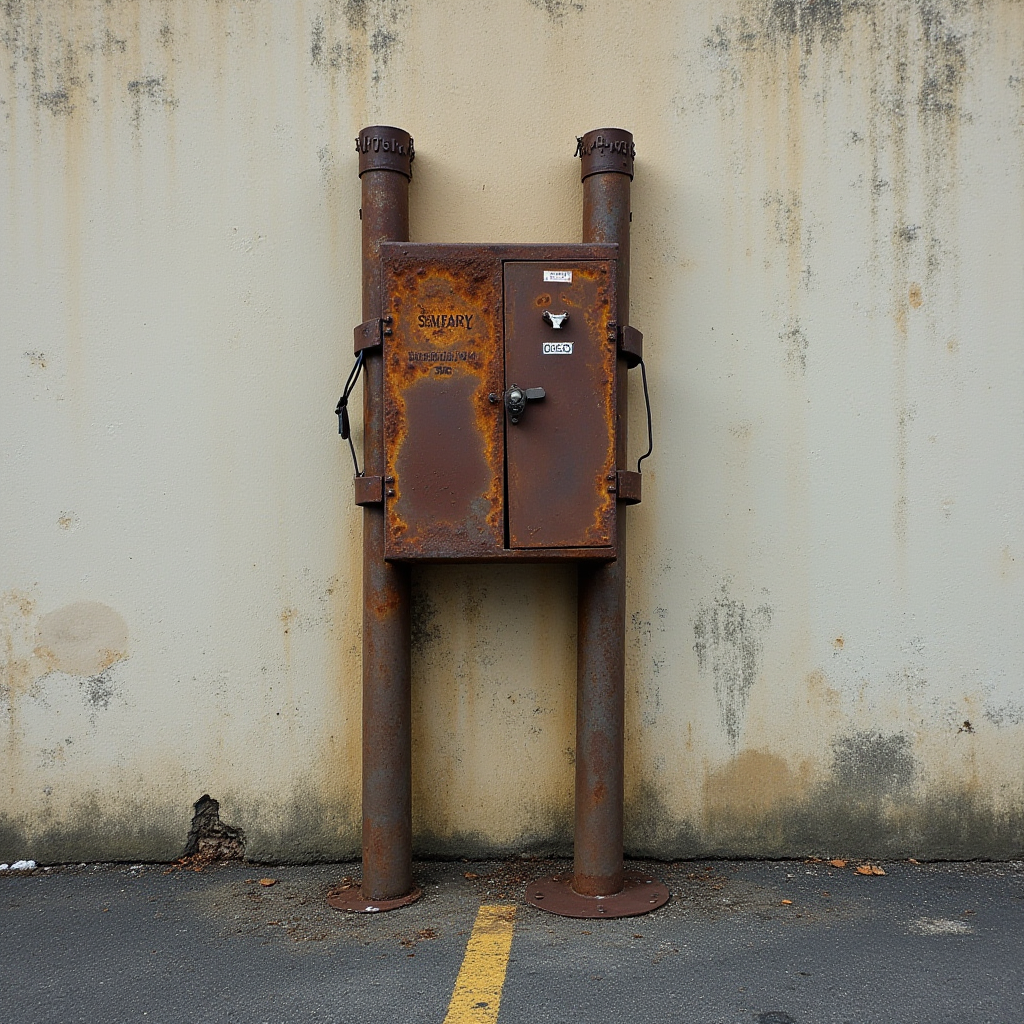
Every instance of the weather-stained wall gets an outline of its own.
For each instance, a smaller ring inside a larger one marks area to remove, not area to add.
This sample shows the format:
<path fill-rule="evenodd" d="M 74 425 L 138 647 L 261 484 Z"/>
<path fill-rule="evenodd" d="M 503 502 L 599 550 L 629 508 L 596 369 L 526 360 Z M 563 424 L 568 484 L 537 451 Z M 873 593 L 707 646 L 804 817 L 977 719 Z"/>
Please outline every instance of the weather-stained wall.
<path fill-rule="evenodd" d="M 656 438 L 641 505 L 629 510 L 627 657 L 627 848 L 634 854 L 1008 856 L 1024 853 L 1024 10 L 1021 0 L 639 0 L 305 0 L 10 0 L 0 17 L 0 860 L 170 859 L 183 853 L 195 802 L 210 793 L 254 859 L 346 858 L 359 850 L 361 512 L 352 504 L 351 463 L 331 413 L 351 361 L 351 327 L 361 319 L 356 132 L 366 124 L 396 124 L 416 136 L 411 229 L 415 241 L 578 241 L 582 198 L 574 137 L 611 125 L 634 132 L 632 320 L 644 333 Z M 413 571 L 414 812 L 418 851 L 434 855 L 569 850 L 571 842 L 575 680 L 575 570 L 565 566 L 433 566 Z M 630 448 L 643 452 L 643 396 L 633 371 Z"/>

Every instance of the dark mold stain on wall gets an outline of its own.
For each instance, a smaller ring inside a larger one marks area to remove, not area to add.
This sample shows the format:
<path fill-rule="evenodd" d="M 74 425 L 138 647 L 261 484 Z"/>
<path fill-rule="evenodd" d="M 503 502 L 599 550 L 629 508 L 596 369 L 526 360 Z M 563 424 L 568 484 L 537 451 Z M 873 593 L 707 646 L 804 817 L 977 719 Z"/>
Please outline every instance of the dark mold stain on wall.
<path fill-rule="evenodd" d="M 950 118 L 961 115 L 960 93 L 968 68 L 965 46 L 965 35 L 950 24 L 950 19 L 942 4 L 924 3 L 919 6 L 919 16 L 925 45 L 922 81 L 918 99 L 919 108 L 926 117 Z"/>
<path fill-rule="evenodd" d="M 585 10 L 585 4 L 579 0 L 529 0 L 530 5 L 544 11 L 551 20 L 556 23 L 563 21 L 567 15 L 581 13 Z"/>
<path fill-rule="evenodd" d="M 762 660 L 764 635 L 771 623 L 772 609 L 766 604 L 749 611 L 742 602 L 731 598 L 725 585 L 713 599 L 701 603 L 693 624 L 695 640 L 694 647 L 700 671 L 711 676 L 719 709 L 721 723 L 733 748 L 737 748 L 750 692 L 756 681 Z"/>
<path fill-rule="evenodd" d="M 399 30 L 408 15 L 408 5 L 402 0 L 347 0 L 343 4 L 333 0 L 322 6 L 321 11 L 312 18 L 310 40 L 310 62 L 317 70 L 342 71 L 351 74 L 369 71 L 373 82 L 378 83 L 403 42 Z"/>
<path fill-rule="evenodd" d="M 101 82 L 110 78 L 127 84 L 129 98 L 133 106 L 133 126 L 138 129 L 143 100 L 158 107 L 173 107 L 178 104 L 167 88 L 164 77 L 145 74 L 139 62 L 146 63 L 121 36 L 102 23 L 109 17 L 120 18 L 134 6 L 126 3 L 117 7 L 110 2 L 89 4 L 48 2 L 27 3 L 10 0 L 0 4 L 0 47 L 7 51 L 14 91 L 28 96 L 37 109 L 48 111 L 54 118 L 69 118 L 103 109 L 105 98 Z M 170 25 L 162 24 L 153 41 L 166 50 L 174 42 Z M 0 102 L 10 102 L 14 97 L 0 97 Z M 137 21 L 133 33 L 139 31 Z"/>
<path fill-rule="evenodd" d="M 413 573 L 411 584 L 411 649 L 414 655 L 421 654 L 432 646 L 441 642 L 445 637 L 438 608 L 431 596 L 429 586 L 425 585 L 420 573 Z"/>
<path fill-rule="evenodd" d="M 705 49 L 721 51 L 754 51 L 767 46 L 787 45 L 798 38 L 805 53 L 809 53 L 816 43 L 834 45 L 846 31 L 853 15 L 873 6 L 872 0 L 755 0 L 743 4 L 740 15 L 721 20 L 705 42 Z"/>
<path fill-rule="evenodd" d="M 257 797 L 224 800 L 232 805 L 231 826 L 220 821 L 221 803 L 205 795 L 194 805 L 167 804 L 144 798 L 89 795 L 60 813 L 36 809 L 17 816 L 0 813 L 0 862 L 29 857 L 42 864 L 77 863 L 83 861 L 174 861 L 186 851 L 223 857 L 243 857 L 250 862 L 305 863 L 348 860 L 358 855 L 360 844 L 359 810 L 344 799 L 326 798 L 320 781 L 308 778 L 295 781 L 282 804 Z"/>
<path fill-rule="evenodd" d="M 837 788 L 845 789 L 850 797 L 865 799 L 895 794 L 910 787 L 915 777 L 915 762 L 908 737 L 901 732 L 886 736 L 878 732 L 865 731 L 839 737 L 833 743 L 832 774 Z"/>
<path fill-rule="evenodd" d="M 294 782 L 284 804 L 253 797 L 240 796 L 231 802 L 235 809 L 232 819 L 237 827 L 243 829 L 246 841 L 245 856 L 248 861 L 276 863 L 308 863 L 342 861 L 358 856 L 361 844 L 361 813 L 357 797 L 354 805 L 347 796 L 331 797 L 324 794 L 324 781 L 312 775 Z"/>
<path fill-rule="evenodd" d="M 181 855 L 182 838 L 188 827 L 188 815 L 180 808 L 158 804 L 151 800 L 126 798 L 121 800 L 92 795 L 77 801 L 59 815 L 44 806 L 18 815 L 0 813 L 0 862 L 29 857 L 42 864 L 77 863 L 83 861 L 170 861 Z"/>
<path fill-rule="evenodd" d="M 413 853 L 419 857 L 444 859 L 456 856 L 477 859 L 523 855 L 530 857 L 564 857 L 572 855 L 573 841 L 572 809 L 562 806 L 541 806 L 530 807 L 529 820 L 531 824 L 508 842 L 497 841 L 485 831 L 445 830 L 424 821 L 414 820 Z"/>
<path fill-rule="evenodd" d="M 785 356 L 788 366 L 793 370 L 801 374 L 805 372 L 807 367 L 807 356 L 809 345 L 809 340 L 799 320 L 794 320 L 786 324 L 779 337 L 784 347 Z"/>
<path fill-rule="evenodd" d="M 700 810 L 681 817 L 653 779 L 645 781 L 630 794 L 626 808 L 626 849 L 633 856 L 671 859 L 691 857 L 821 857 L 951 859 L 1017 859 L 1024 855 L 1024 805 L 1018 800 L 996 808 L 991 794 L 966 781 L 937 780 L 924 786 L 907 735 L 854 730 L 833 740 L 830 772 L 811 781 L 775 754 L 747 749 L 710 776 Z"/>
<path fill-rule="evenodd" d="M 787 40 L 796 36 L 800 36 L 805 49 L 809 50 L 815 41 L 834 42 L 843 34 L 849 15 L 856 9 L 871 5 L 859 0 L 770 0 L 765 5 L 760 21 L 762 31 L 767 38 Z"/>

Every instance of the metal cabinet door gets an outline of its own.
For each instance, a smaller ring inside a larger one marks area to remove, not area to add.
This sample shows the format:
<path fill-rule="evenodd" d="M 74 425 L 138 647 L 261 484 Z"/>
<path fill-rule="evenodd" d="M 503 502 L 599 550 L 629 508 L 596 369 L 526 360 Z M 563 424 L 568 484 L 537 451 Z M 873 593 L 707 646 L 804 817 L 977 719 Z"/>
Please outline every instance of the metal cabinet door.
<path fill-rule="evenodd" d="M 494 259 L 482 262 L 472 251 L 453 252 L 443 259 L 428 260 L 418 253 L 407 255 L 401 249 L 390 253 L 383 266 L 383 282 L 391 323 L 384 345 L 384 402 L 386 473 L 386 516 L 385 555 L 391 559 L 453 559 L 499 555 L 504 548 L 502 419 L 500 407 L 490 402 L 489 394 L 500 392 L 502 361 L 500 325 L 495 314 L 501 303 L 500 263 Z"/>
<path fill-rule="evenodd" d="M 606 547 L 614 543 L 615 481 L 616 339 L 609 326 L 615 319 L 615 262 L 603 261 L 504 263 L 505 339 L 505 387 L 543 388 L 544 399 L 530 401 L 515 424 L 506 411 L 507 505 L 509 545 L 512 549 L 584 547 Z M 569 316 L 555 327 L 564 312 Z"/>

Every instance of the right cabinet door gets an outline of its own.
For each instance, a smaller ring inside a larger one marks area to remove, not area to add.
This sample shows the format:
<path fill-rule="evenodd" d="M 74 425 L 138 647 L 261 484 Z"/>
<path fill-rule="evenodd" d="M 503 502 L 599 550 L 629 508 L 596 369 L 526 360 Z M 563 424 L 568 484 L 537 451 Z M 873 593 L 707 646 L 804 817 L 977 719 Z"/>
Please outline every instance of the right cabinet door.
<path fill-rule="evenodd" d="M 615 262 L 602 260 L 570 262 L 508 262 L 504 263 L 505 345 L 505 391 L 543 389 L 544 398 L 532 397 L 515 423 L 506 401 L 505 422 L 506 441 L 508 546 L 514 549 L 608 547 L 614 543 L 615 477 L 616 340 L 609 326 L 615 319 Z"/>

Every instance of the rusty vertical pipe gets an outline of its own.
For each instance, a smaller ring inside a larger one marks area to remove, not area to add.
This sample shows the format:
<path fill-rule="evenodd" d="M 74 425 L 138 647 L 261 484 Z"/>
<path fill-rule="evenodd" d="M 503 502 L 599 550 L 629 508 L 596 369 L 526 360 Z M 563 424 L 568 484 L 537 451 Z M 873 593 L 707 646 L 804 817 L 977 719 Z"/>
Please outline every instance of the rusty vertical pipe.
<path fill-rule="evenodd" d="M 362 896 L 367 900 L 387 900 L 402 897 L 412 889 L 411 805 L 410 591 L 408 567 L 384 562 L 384 505 L 364 506 L 363 528 L 362 741 Z M 391 127 L 377 126 L 364 129 L 357 139 L 361 185 L 362 271 L 362 312 L 364 320 L 382 317 L 380 246 L 384 241 L 406 241 L 409 237 L 409 189 L 414 142 L 407 132 Z M 365 476 L 384 476 L 383 351 L 370 349 L 365 354 L 363 421 Z"/>
<path fill-rule="evenodd" d="M 613 563 L 579 566 L 578 581 L 577 728 L 576 745 L 574 874 L 573 889 L 584 896 L 608 896 L 623 889 L 624 709 L 626 544 L 626 506 L 620 502 L 617 509 L 617 558 Z M 628 323 L 629 303 L 630 186 L 633 174 L 633 140 L 630 132 L 620 129 L 597 129 L 581 137 L 578 152 L 582 159 L 583 203 L 583 241 L 619 244 L 617 321 L 621 327 Z M 617 360 L 617 467 L 625 469 L 627 452 L 628 385 L 626 361 L 621 354 Z"/>

